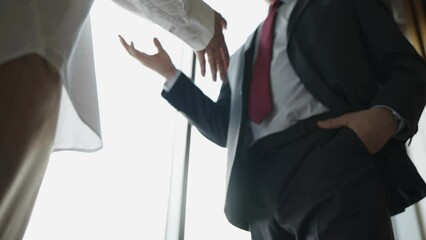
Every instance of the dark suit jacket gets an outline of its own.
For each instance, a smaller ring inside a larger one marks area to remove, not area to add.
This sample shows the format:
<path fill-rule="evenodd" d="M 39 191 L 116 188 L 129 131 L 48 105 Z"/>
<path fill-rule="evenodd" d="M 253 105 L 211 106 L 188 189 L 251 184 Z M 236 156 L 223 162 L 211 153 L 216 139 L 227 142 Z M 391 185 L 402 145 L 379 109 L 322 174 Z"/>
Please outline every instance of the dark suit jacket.
<path fill-rule="evenodd" d="M 295 70 L 306 87 L 317 99 L 335 113 L 343 113 L 361 110 L 376 105 L 385 105 L 395 110 L 407 121 L 408 126 L 399 136 L 399 140 L 391 139 L 383 149 L 375 156 L 382 172 L 389 197 L 390 213 L 395 214 L 426 196 L 426 186 L 407 154 L 404 143 L 417 132 L 417 125 L 426 101 L 426 64 L 401 33 L 390 13 L 380 0 L 299 0 L 292 13 L 287 30 L 289 38 L 288 49 L 289 58 Z M 231 223 L 243 229 L 248 229 L 245 200 L 246 190 L 245 182 L 248 167 L 245 161 L 247 147 L 244 142 L 247 135 L 247 98 L 253 53 L 253 41 L 256 37 L 251 36 L 245 45 L 232 56 L 229 71 L 229 81 L 223 85 L 219 98 L 215 103 L 207 97 L 184 76 L 180 77 L 170 92 L 163 92 L 163 96 L 177 109 L 185 114 L 188 118 L 207 138 L 220 145 L 228 147 L 228 171 L 227 180 L 228 188 L 225 209 L 226 214 Z"/>

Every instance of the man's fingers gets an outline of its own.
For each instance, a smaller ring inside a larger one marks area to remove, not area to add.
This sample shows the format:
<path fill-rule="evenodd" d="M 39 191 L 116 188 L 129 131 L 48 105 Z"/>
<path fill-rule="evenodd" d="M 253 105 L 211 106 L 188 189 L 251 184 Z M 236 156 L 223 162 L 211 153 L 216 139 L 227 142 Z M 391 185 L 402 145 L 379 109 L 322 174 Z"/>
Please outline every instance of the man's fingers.
<path fill-rule="evenodd" d="M 320 128 L 329 129 L 339 128 L 344 126 L 346 125 L 341 124 L 339 120 L 332 118 L 334 119 L 329 119 L 321 121 L 318 122 L 318 125 Z"/>
<path fill-rule="evenodd" d="M 121 35 L 119 35 L 119 38 L 121 43 L 126 50 L 130 55 L 132 55 L 131 52 L 130 45 L 128 44 L 127 43 Z"/>
<path fill-rule="evenodd" d="M 221 56 L 223 60 L 224 58 L 224 64 L 226 67 L 226 69 L 229 65 L 229 61 L 230 55 L 229 57 L 229 52 L 225 43 L 224 43 L 222 48 L 220 50 Z"/>
<path fill-rule="evenodd" d="M 143 59 L 141 58 L 143 58 L 147 55 L 137 50 L 134 45 L 133 41 L 132 40 L 130 47 L 130 54 L 134 57 L 141 61 L 145 60 Z"/>
<path fill-rule="evenodd" d="M 227 73 L 229 65 L 229 53 L 226 47 L 226 45 L 225 44 L 223 49 L 222 47 L 220 50 L 220 56 L 222 60 L 221 78 L 223 80 L 225 80 L 227 77 Z"/>
<path fill-rule="evenodd" d="M 222 17 L 221 21 L 222 27 L 223 29 L 227 29 L 227 21 Z"/>
<path fill-rule="evenodd" d="M 220 76 L 222 80 L 222 81 L 226 81 L 227 72 L 228 64 L 228 59 L 227 59 L 225 54 L 222 48 L 220 50 L 220 58 L 219 56 L 220 62 L 219 60 L 218 65 Z"/>
<path fill-rule="evenodd" d="M 222 81 L 226 81 L 227 72 L 225 66 L 223 64 L 219 64 L 219 71 L 220 77 Z"/>
<path fill-rule="evenodd" d="M 126 48 L 127 48 L 128 44 L 127 43 L 121 35 L 118 35 L 120 41 L 122 45 Z"/>
<path fill-rule="evenodd" d="M 131 41 L 130 47 L 129 44 L 127 49 L 130 55 L 136 58 L 137 58 L 137 52 L 139 52 L 135 49 L 133 41 Z"/>
<path fill-rule="evenodd" d="M 216 81 L 217 77 L 217 70 L 216 55 L 215 57 L 214 52 L 209 52 L 208 55 L 208 59 L 210 67 L 213 80 L 214 81 Z"/>
<path fill-rule="evenodd" d="M 215 13 L 215 23 L 218 24 L 218 23 L 221 25 L 216 25 L 216 27 L 221 27 L 222 29 L 226 29 L 227 27 L 227 22 L 220 13 L 216 12 Z"/>
<path fill-rule="evenodd" d="M 149 56 L 149 55 L 146 54 L 135 49 L 134 44 L 132 41 L 130 45 L 124 40 L 124 38 L 120 35 L 119 34 L 120 41 L 123 46 L 129 54 L 130 55 L 137 59 L 144 64 Z"/>
<path fill-rule="evenodd" d="M 201 73 L 203 77 L 205 76 L 206 68 L 205 51 L 197 51 L 197 59 L 198 57 L 200 67 Z"/>
<path fill-rule="evenodd" d="M 326 120 L 320 121 L 319 120 L 317 124 L 320 128 L 329 129 L 339 128 L 343 127 L 348 126 L 347 115 L 342 115 L 342 116 L 335 118 L 331 118 Z"/>
<path fill-rule="evenodd" d="M 154 38 L 153 40 L 154 44 L 159 52 L 163 52 L 165 51 L 160 42 L 157 38 Z"/>
<path fill-rule="evenodd" d="M 139 51 L 135 49 L 133 41 L 132 41 L 130 45 L 127 43 L 121 35 L 119 35 L 120 41 L 123 46 L 127 51 L 129 54 L 135 57 L 136 54 L 141 52 L 139 52 Z"/>

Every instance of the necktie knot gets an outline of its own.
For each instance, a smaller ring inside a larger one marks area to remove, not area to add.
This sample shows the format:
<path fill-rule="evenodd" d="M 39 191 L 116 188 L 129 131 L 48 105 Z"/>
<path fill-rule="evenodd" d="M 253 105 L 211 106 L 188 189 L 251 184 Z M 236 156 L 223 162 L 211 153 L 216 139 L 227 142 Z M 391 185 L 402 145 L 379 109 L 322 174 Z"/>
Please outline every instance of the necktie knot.
<path fill-rule="evenodd" d="M 276 11 L 278 7 L 282 4 L 282 1 L 280 0 L 274 0 L 271 4 L 269 10 L 269 14 L 272 14 L 270 13 Z"/>

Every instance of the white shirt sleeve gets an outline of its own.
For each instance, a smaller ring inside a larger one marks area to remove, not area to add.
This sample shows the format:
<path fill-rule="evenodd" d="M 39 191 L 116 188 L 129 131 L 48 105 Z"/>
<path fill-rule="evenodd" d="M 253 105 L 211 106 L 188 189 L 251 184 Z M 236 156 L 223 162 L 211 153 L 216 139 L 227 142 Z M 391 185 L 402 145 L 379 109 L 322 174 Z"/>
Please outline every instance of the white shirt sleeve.
<path fill-rule="evenodd" d="M 126 9 L 138 15 L 148 19 L 157 24 L 178 37 L 185 42 L 195 50 L 202 50 L 208 45 L 214 34 L 214 10 L 202 0 L 112 0 L 117 4 Z"/>

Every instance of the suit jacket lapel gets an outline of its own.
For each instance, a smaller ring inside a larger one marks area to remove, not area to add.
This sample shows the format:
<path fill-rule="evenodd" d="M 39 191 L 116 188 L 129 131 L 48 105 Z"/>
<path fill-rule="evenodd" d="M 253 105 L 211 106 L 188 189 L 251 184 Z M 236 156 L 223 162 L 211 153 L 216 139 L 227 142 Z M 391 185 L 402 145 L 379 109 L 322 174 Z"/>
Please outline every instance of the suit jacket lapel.
<path fill-rule="evenodd" d="M 253 59 L 255 46 L 256 42 L 257 34 L 259 32 L 260 26 L 260 24 L 257 29 L 248 37 L 246 43 L 245 42 L 243 49 L 244 47 L 244 53 L 246 57 L 247 60 L 252 61 Z"/>
<path fill-rule="evenodd" d="M 287 30 L 288 39 L 290 39 L 292 33 L 297 22 L 305 9 L 312 0 L 298 0 L 290 16 L 288 25 Z"/>

